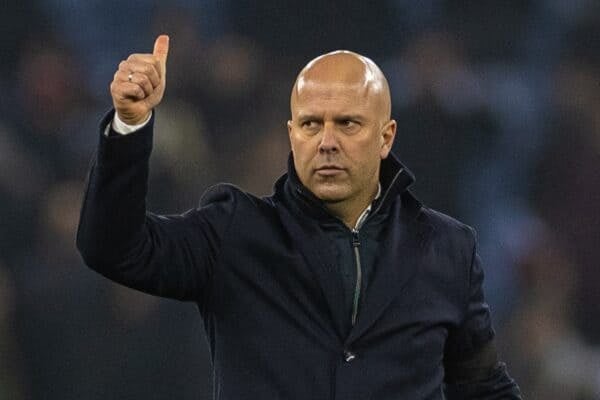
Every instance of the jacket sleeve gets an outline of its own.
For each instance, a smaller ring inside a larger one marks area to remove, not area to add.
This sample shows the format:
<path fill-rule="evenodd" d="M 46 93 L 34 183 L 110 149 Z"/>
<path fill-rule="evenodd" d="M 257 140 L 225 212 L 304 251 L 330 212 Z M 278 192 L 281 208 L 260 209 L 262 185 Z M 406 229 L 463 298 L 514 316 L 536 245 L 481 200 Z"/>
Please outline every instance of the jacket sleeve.
<path fill-rule="evenodd" d="M 214 193 L 204 198 L 199 207 L 180 215 L 162 216 L 147 212 L 145 204 L 154 117 L 140 130 L 127 135 L 103 134 L 113 117 L 113 110 L 104 117 L 100 127 L 100 144 L 90 170 L 77 233 L 77 246 L 84 260 L 88 266 L 113 281 L 150 294 L 182 300 L 203 301 L 208 291 L 207 286 L 218 258 L 222 240 L 234 210 L 231 192 Z"/>
<path fill-rule="evenodd" d="M 463 321 L 457 328 L 450 331 L 447 342 L 444 356 L 445 378 L 445 391 L 447 398 L 451 400 L 466 399 L 521 399 L 520 391 L 515 381 L 509 376 L 505 364 L 498 360 L 489 308 L 485 301 L 482 287 L 483 281 L 483 271 L 480 258 L 477 252 L 475 233 L 471 230 L 472 253 L 469 272 L 468 295 L 465 314 Z"/>

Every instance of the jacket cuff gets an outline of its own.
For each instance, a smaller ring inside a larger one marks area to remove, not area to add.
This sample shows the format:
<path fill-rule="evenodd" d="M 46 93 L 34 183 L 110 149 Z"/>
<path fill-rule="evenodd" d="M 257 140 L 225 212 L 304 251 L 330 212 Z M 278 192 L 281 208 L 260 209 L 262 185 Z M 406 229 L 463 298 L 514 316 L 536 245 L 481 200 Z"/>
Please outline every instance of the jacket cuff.
<path fill-rule="evenodd" d="M 97 156 L 97 165 L 103 167 L 115 167 L 128 165 L 147 160 L 149 157 L 152 149 L 154 116 L 154 112 L 146 125 L 134 132 L 124 135 L 117 133 L 112 127 L 112 122 L 116 111 L 112 108 L 101 120 L 99 130 L 99 144 Z"/>

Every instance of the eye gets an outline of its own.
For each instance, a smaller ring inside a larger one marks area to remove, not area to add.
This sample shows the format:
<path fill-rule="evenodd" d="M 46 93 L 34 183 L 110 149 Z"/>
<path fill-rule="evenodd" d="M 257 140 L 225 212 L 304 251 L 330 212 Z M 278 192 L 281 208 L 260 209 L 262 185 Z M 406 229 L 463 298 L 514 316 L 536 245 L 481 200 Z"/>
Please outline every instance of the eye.
<path fill-rule="evenodd" d="M 313 120 L 306 120 L 301 122 L 301 127 L 304 129 L 311 130 L 317 130 L 319 125 L 317 121 Z"/>
<path fill-rule="evenodd" d="M 360 129 L 360 125 L 357 121 L 349 119 L 344 119 L 339 122 L 340 127 L 346 132 L 348 133 L 352 133 L 356 132 Z"/>

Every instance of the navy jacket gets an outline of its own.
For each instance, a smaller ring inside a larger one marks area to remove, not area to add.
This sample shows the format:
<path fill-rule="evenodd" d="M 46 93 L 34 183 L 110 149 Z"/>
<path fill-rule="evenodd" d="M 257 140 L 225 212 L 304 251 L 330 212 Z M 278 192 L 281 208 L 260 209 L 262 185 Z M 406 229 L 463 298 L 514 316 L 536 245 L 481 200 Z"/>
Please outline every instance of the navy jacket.
<path fill-rule="evenodd" d="M 213 398 L 222 400 L 327 399 L 359 400 L 416 399 L 490 399 L 519 398 L 519 391 L 501 363 L 476 380 L 469 372 L 469 360 L 492 342 L 494 334 L 481 288 L 483 275 L 473 230 L 449 217 L 422 206 L 407 189 L 413 178 L 393 156 L 383 162 L 381 177 L 383 196 L 374 206 L 373 221 L 380 217 L 383 228 L 376 230 L 374 241 L 379 244 L 361 294 L 355 326 L 345 329 L 348 319 L 338 261 L 322 227 L 334 218 L 297 180 L 293 168 L 276 183 L 274 195 L 259 199 L 231 185 L 217 185 L 206 192 L 198 208 L 179 215 L 159 216 L 145 211 L 149 157 L 151 152 L 153 119 L 144 129 L 126 136 L 103 136 L 104 127 L 112 120 L 112 112 L 102 121 L 99 148 L 91 169 L 81 215 L 77 244 L 87 265 L 112 280 L 144 292 L 197 303 L 208 336 L 215 376 Z"/>

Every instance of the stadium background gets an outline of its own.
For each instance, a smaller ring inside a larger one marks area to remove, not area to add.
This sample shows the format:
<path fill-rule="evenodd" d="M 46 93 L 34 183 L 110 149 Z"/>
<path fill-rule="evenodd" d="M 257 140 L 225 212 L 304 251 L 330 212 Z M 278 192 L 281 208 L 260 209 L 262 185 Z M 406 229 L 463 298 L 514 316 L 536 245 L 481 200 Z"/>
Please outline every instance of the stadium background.
<path fill-rule="evenodd" d="M 171 36 L 167 91 L 157 114 L 157 131 L 148 204 L 153 211 L 172 213 L 194 207 L 205 187 L 220 181 L 229 181 L 257 194 L 270 194 L 272 181 L 283 171 L 288 151 L 286 128 L 289 94 L 296 73 L 311 57 L 342 47 L 366 54 L 381 66 L 390 82 L 398 131 L 394 150 L 418 177 L 414 192 L 427 204 L 477 227 L 487 279 L 486 292 L 493 310 L 502 356 L 529 399 L 600 399 L 600 74 L 600 3 L 596 0 L 449 0 L 321 1 L 208 1 L 24 0 L 0 5 L 0 373 L 0 399 L 210 399 L 211 377 L 206 342 L 195 306 L 147 296 L 112 284 L 84 267 L 74 247 L 74 237 L 87 167 L 98 139 L 97 122 L 110 105 L 108 86 L 118 62 L 133 52 L 150 52 L 156 34 L 167 33 Z"/>

